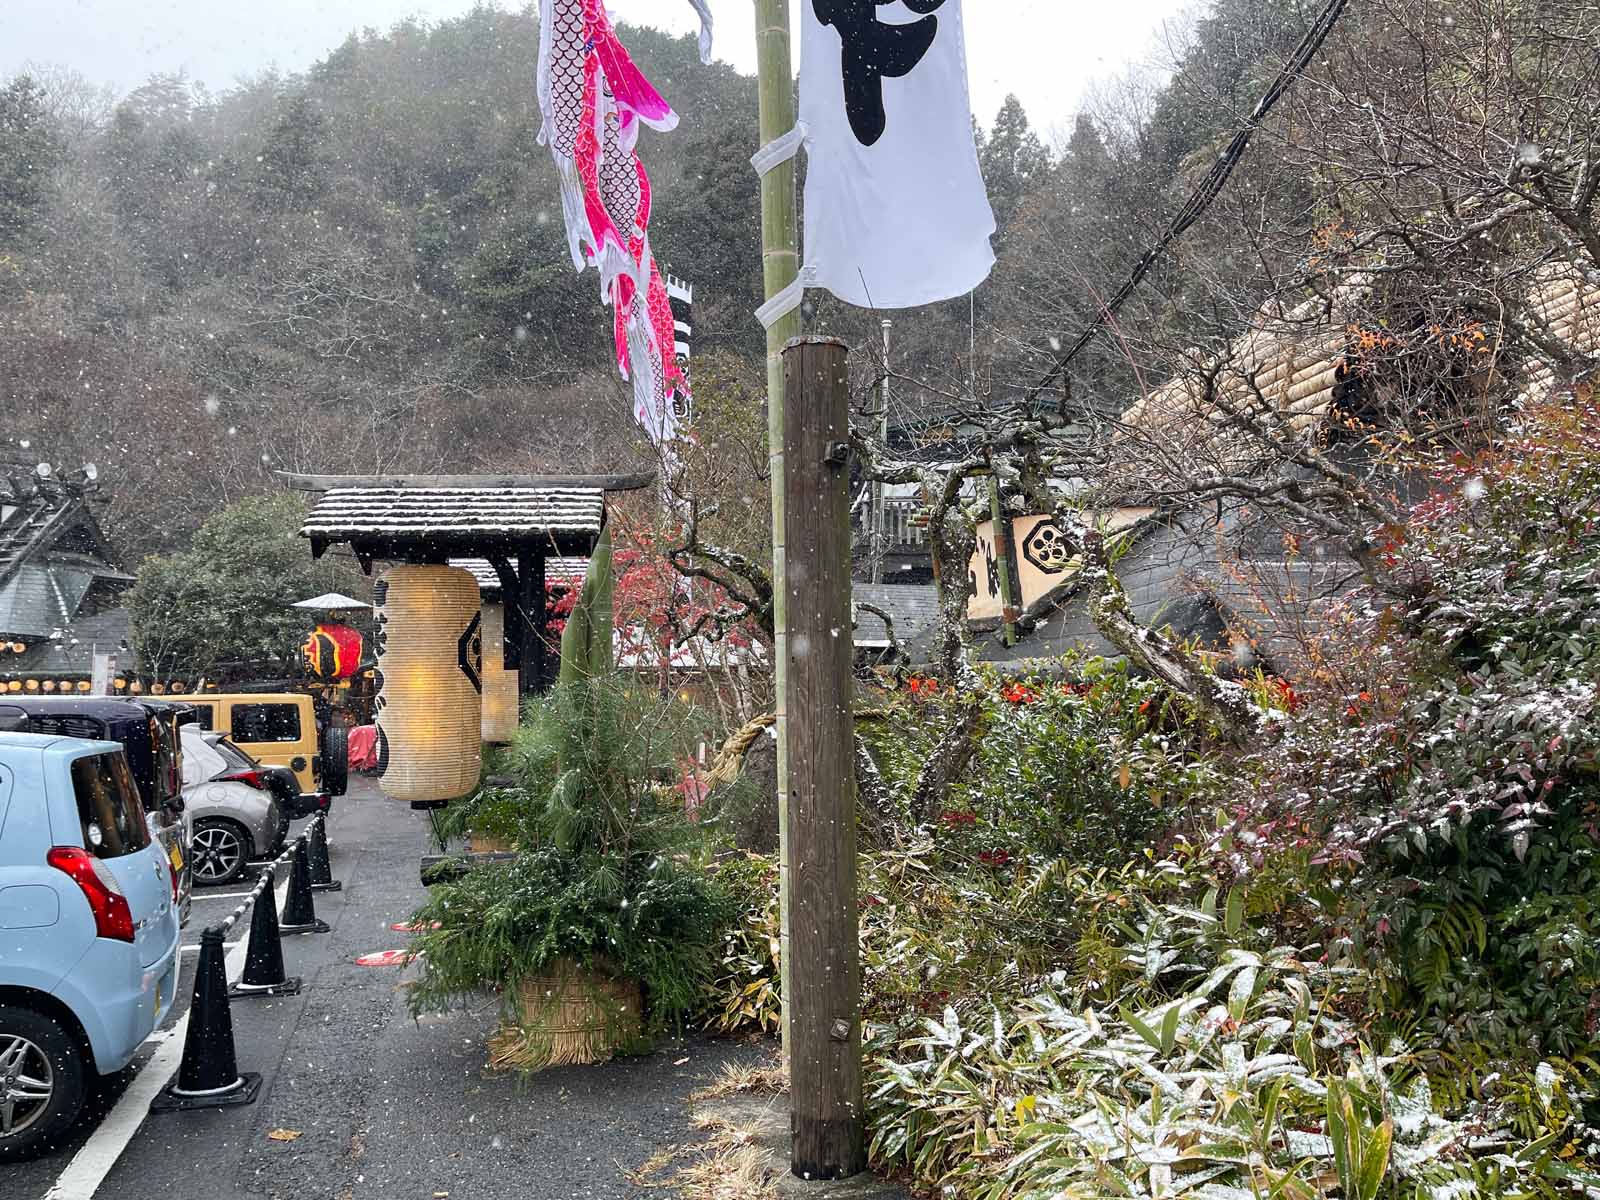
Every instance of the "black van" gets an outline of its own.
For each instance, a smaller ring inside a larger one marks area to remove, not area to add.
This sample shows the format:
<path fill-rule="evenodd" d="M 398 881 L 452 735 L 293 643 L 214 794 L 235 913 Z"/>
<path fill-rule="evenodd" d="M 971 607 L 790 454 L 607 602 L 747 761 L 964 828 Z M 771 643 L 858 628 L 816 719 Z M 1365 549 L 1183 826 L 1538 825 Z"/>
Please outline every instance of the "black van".
<path fill-rule="evenodd" d="M 49 734 L 121 743 L 146 812 L 156 817 L 162 842 L 174 866 L 179 892 L 177 898 L 181 919 L 186 923 L 191 902 L 192 878 L 189 849 L 183 813 L 181 740 L 178 726 L 193 714 L 190 706 L 171 701 L 83 696 L 27 696 L 8 693 L 0 699 L 0 730 Z"/>

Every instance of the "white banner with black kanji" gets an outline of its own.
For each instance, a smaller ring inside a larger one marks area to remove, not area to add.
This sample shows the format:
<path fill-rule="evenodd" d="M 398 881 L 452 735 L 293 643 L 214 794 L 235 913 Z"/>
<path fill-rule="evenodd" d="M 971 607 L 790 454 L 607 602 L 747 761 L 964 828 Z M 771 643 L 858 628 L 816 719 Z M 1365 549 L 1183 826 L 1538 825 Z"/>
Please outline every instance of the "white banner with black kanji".
<path fill-rule="evenodd" d="M 910 308 L 966 294 L 986 278 L 995 261 L 990 241 L 996 226 L 978 165 L 968 90 L 962 0 L 802 0 L 801 122 L 808 161 L 804 201 L 805 287 L 823 287 L 851 304 L 876 308 Z"/>

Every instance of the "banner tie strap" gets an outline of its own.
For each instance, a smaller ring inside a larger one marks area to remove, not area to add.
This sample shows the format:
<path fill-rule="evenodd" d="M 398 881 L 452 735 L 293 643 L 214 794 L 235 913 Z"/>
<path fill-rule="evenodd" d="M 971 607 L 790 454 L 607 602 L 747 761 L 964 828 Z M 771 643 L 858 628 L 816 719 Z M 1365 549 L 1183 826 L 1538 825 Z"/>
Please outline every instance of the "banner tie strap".
<path fill-rule="evenodd" d="M 794 127 L 758 150 L 750 161 L 759 176 L 763 177 L 779 166 L 793 158 L 805 140 L 807 129 L 804 123 L 797 123 Z"/>

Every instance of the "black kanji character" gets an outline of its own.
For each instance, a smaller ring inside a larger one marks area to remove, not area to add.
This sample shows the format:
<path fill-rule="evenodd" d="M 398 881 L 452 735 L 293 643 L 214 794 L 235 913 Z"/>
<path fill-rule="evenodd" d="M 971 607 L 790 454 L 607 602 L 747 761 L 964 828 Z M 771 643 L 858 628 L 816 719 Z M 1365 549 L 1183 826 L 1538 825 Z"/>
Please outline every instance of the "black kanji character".
<path fill-rule="evenodd" d="M 853 133 L 861 144 L 872 147 L 881 137 L 887 127 L 881 79 L 905 77 L 924 59 L 938 32 L 938 19 L 934 14 L 946 0 L 904 0 L 905 5 L 924 19 L 904 24 L 887 24 L 876 20 L 875 8 L 894 0 L 813 0 L 813 9 L 820 23 L 836 27 L 842 39 L 842 67 L 847 113 Z"/>

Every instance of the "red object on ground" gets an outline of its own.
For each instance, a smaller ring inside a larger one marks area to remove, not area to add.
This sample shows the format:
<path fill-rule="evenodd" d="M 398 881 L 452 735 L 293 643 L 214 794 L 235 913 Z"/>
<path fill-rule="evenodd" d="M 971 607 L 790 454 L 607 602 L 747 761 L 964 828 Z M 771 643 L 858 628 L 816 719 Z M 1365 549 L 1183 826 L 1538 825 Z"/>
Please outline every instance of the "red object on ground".
<path fill-rule="evenodd" d="M 351 727 L 348 737 L 348 768 L 357 771 L 368 771 L 376 768 L 378 759 L 377 738 L 377 729 L 374 724 Z"/>
<path fill-rule="evenodd" d="M 386 950 L 361 956 L 355 959 L 356 965 L 366 967 L 378 967 L 405 966 L 413 956 L 406 950 Z"/>

